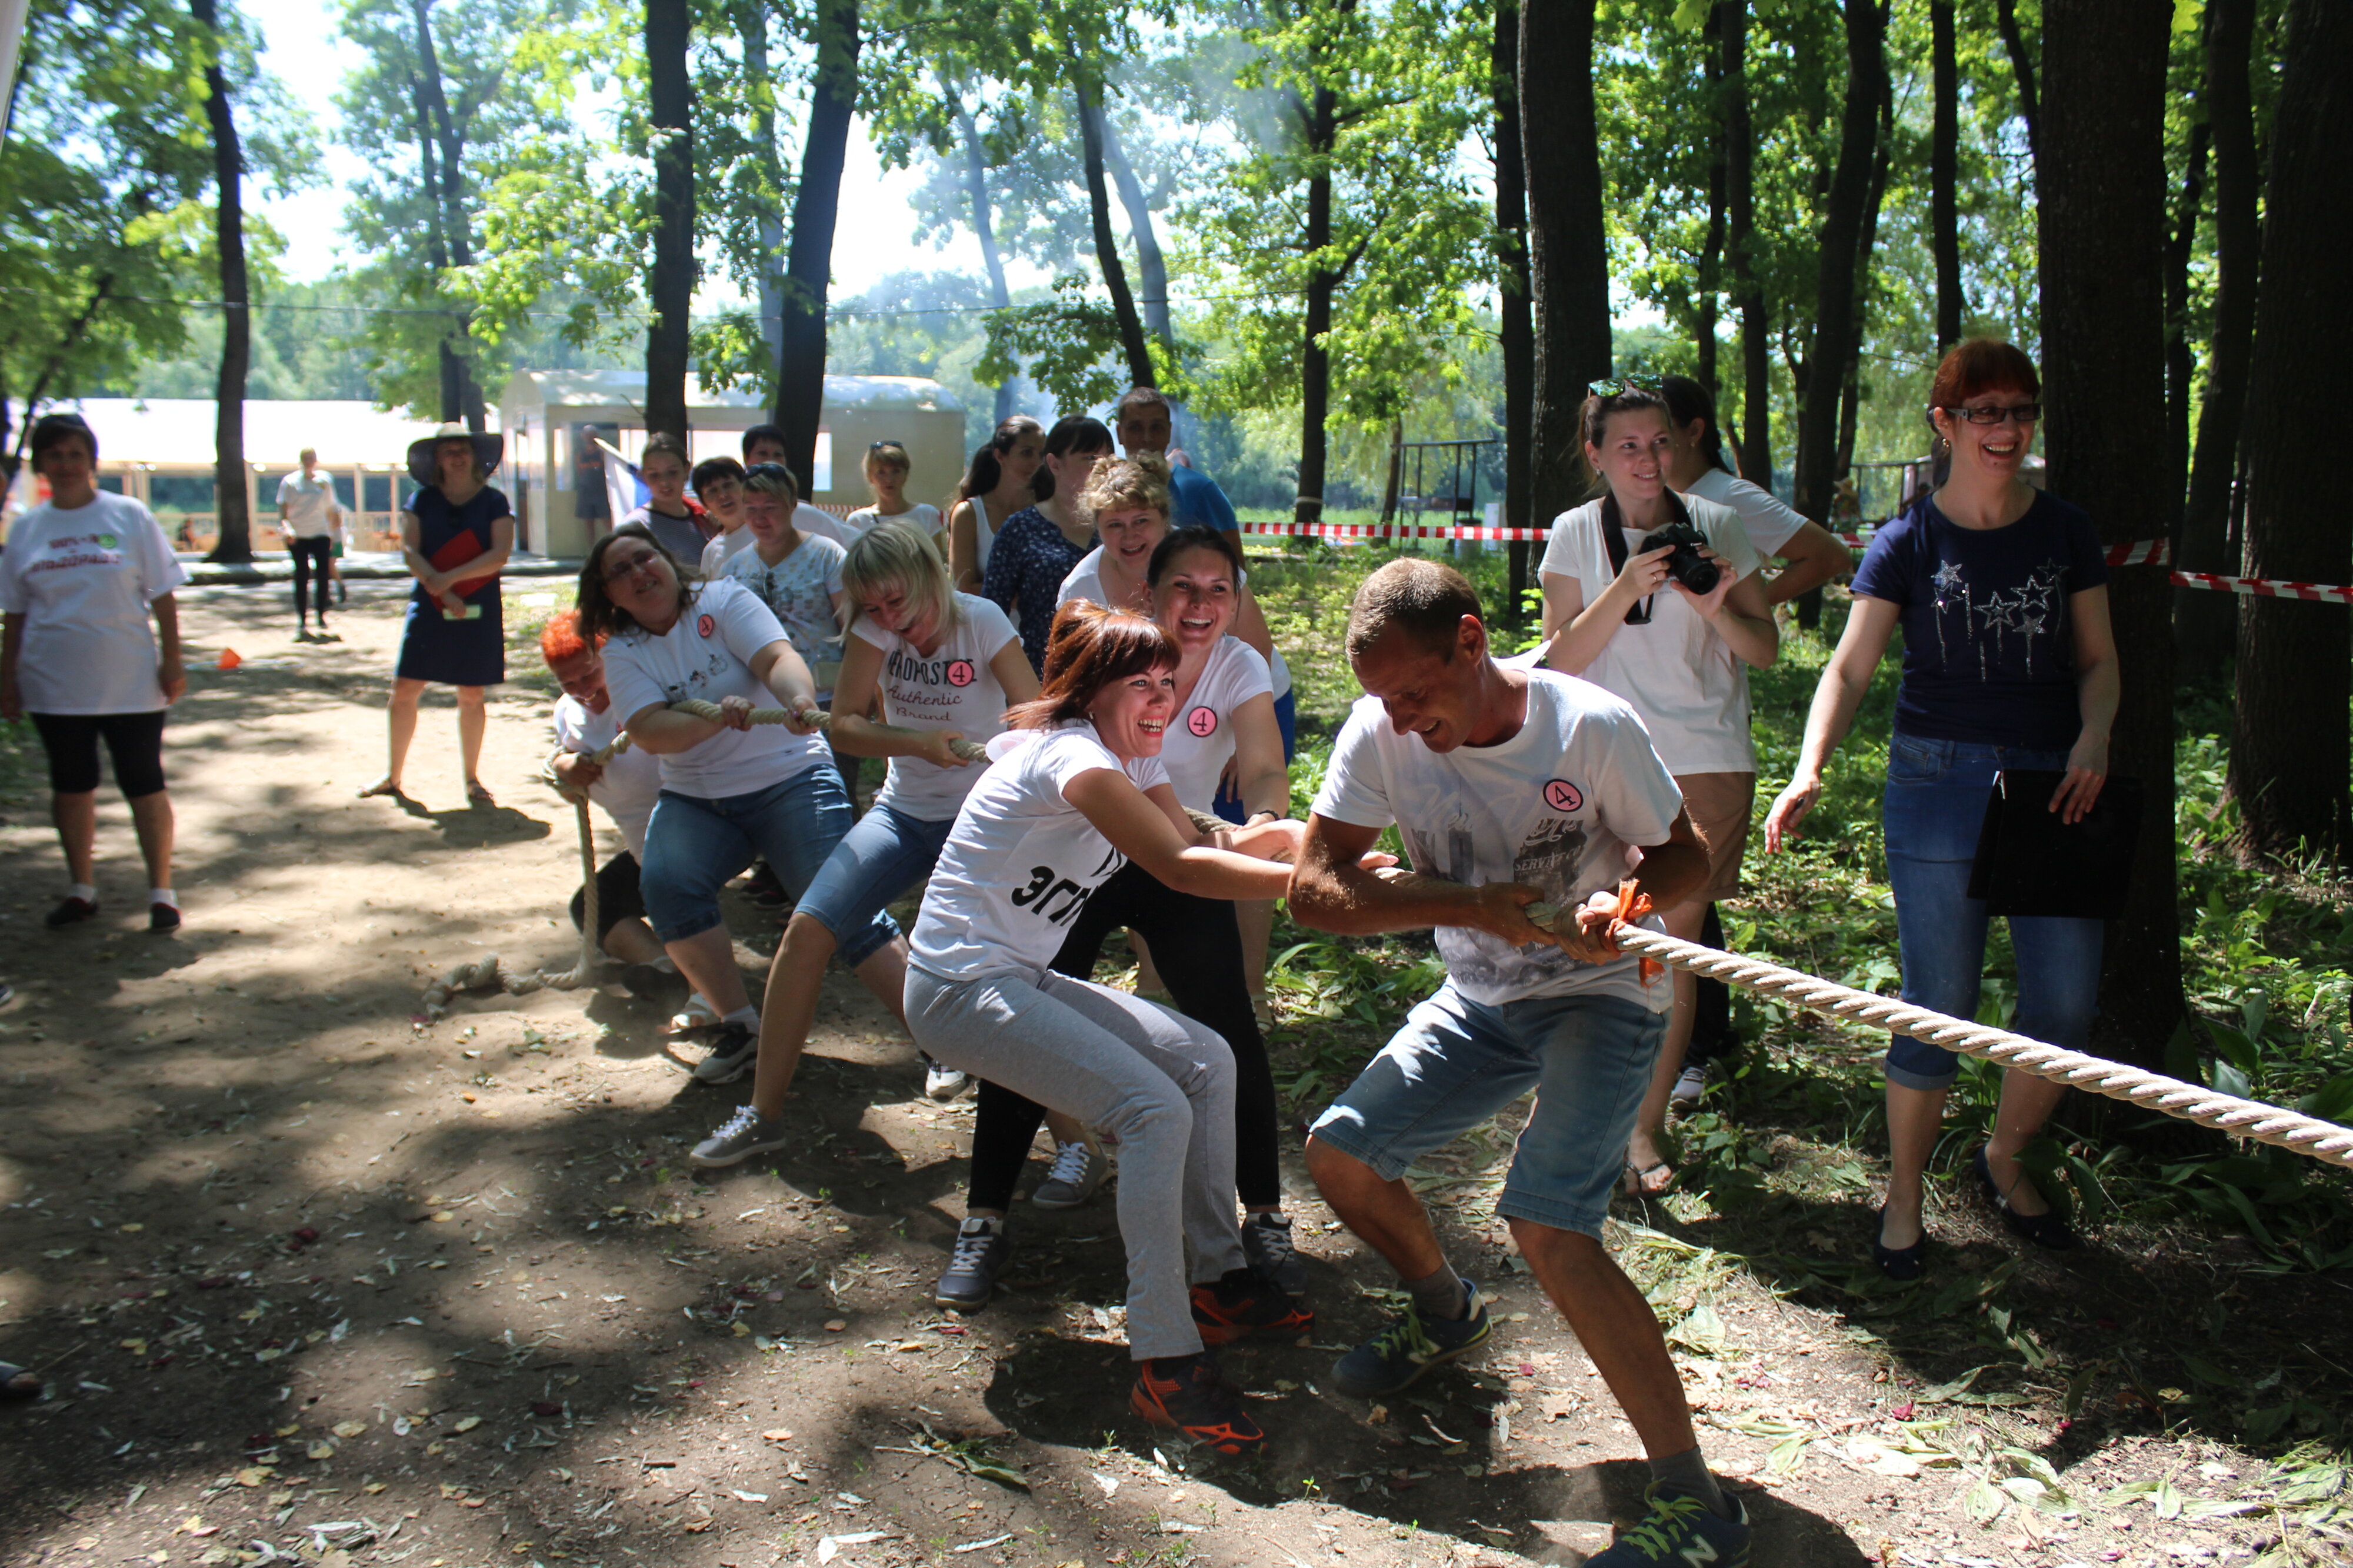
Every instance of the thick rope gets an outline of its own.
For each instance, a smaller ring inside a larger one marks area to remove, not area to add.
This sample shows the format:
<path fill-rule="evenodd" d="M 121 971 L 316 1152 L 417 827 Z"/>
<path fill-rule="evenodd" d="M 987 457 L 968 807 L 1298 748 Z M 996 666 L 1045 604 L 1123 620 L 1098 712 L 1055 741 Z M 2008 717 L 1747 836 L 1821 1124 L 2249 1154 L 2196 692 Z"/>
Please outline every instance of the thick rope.
<path fill-rule="evenodd" d="M 1887 1028 L 1946 1048 L 1987 1058 L 2048 1079 L 2353 1169 L 2353 1130 L 2290 1110 L 2215 1092 L 2208 1088 L 2051 1045 L 1785 968 L 1620 922 L 1610 932 L 1620 950 L 1872 1026 Z M 1527 907 L 1531 920 L 1543 926 L 1560 912 L 1539 903 Z"/>
<path fill-rule="evenodd" d="M 818 731 L 829 732 L 834 715 L 819 709 L 808 708 L 797 714 L 779 709 L 761 709 L 751 711 L 750 721 L 754 724 L 788 724 L 797 718 L 800 722 Z M 688 700 L 669 704 L 671 710 L 713 721 L 720 721 L 723 713 L 719 705 L 695 700 Z M 969 763 L 987 761 L 986 746 L 960 737 L 951 743 L 951 751 Z"/>

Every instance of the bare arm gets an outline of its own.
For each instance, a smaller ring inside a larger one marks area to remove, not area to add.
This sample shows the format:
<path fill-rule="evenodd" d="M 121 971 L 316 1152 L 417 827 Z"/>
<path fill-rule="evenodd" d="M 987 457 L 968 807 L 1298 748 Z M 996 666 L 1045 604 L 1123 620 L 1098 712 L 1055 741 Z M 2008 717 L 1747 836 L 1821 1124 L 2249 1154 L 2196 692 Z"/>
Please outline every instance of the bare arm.
<path fill-rule="evenodd" d="M 1766 846 L 1768 852 L 1778 851 L 1784 833 L 1792 835 L 1820 796 L 1822 773 L 1830 756 L 1848 733 L 1876 668 L 1886 650 L 1900 615 L 1900 606 L 1892 601 L 1859 595 L 1854 601 L 1840 643 L 1825 668 L 1810 709 L 1800 756 L 1791 780 L 1772 805 L 1766 823 Z"/>
<path fill-rule="evenodd" d="M 432 596 L 439 598 L 450 579 L 439 572 L 421 552 L 420 534 L 421 523 L 415 512 L 404 510 L 397 514 L 397 528 L 400 537 L 404 567 L 411 573 Z"/>
<path fill-rule="evenodd" d="M 828 735 L 833 750 L 856 757 L 914 757 L 944 768 L 969 765 L 949 745 L 960 733 L 945 730 L 913 729 L 881 722 L 867 716 L 874 708 L 883 660 L 883 650 L 860 637 L 847 637 L 844 656 L 834 690 L 834 710 Z"/>
<path fill-rule="evenodd" d="M 1666 560 L 1675 547 L 1665 545 L 1656 550 L 1630 554 L 1623 567 L 1608 586 L 1591 604 L 1585 603 L 1579 580 L 1563 574 L 1541 574 L 1546 603 L 1546 629 L 1548 637 L 1556 631 L 1548 657 L 1548 668 L 1579 675 L 1597 658 L 1639 601 L 1659 591 L 1667 579 Z"/>
<path fill-rule="evenodd" d="M 1310 816 L 1305 838 L 1292 873 L 1288 898 L 1292 917 L 1303 925 L 1344 934 L 1364 934 L 1444 926 L 1482 930 L 1516 946 L 1556 940 L 1527 919 L 1524 907 L 1544 897 L 1539 889 L 1525 884 L 1492 883 L 1475 888 L 1395 868 L 1368 869 L 1360 863 L 1378 840 L 1379 830 L 1316 815 Z"/>
<path fill-rule="evenodd" d="M 2069 757 L 2066 774 L 2049 806 L 2069 823 L 2080 822 L 2094 805 L 2107 776 L 2110 733 L 2120 700 L 2120 675 L 2108 605 L 2108 589 L 2105 584 L 2069 595 L 2082 730 Z"/>
<path fill-rule="evenodd" d="M 444 584 L 494 574 L 503 568 L 512 553 L 515 526 L 512 515 L 497 519 L 492 527 L 492 543 L 491 549 L 440 575 Z M 406 521 L 411 514 L 404 513 L 404 542 L 406 543 Z"/>
<path fill-rule="evenodd" d="M 948 547 L 951 575 L 956 589 L 976 594 L 982 593 L 982 575 L 978 552 L 976 525 L 969 501 L 958 501 L 952 510 L 948 531 Z"/>
<path fill-rule="evenodd" d="M 1820 523 L 1808 521 L 1774 552 L 1785 564 L 1784 569 L 1765 585 L 1767 606 L 1784 603 L 1821 585 L 1851 570 L 1853 563 L 1844 544 Z"/>
<path fill-rule="evenodd" d="M 1278 820 L 1289 815 L 1290 784 L 1271 696 L 1261 694 L 1244 701 L 1232 713 L 1236 744 L 1232 771 L 1246 815 L 1253 819 L 1262 815 Z"/>
<path fill-rule="evenodd" d="M 1144 794 L 1124 772 L 1101 767 L 1080 774 L 1064 786 L 1064 795 L 1119 851 L 1170 889 L 1199 897 L 1225 900 L 1275 899 L 1283 895 L 1291 876 L 1284 866 L 1233 850 L 1198 843 L 1195 832 L 1178 828 L 1167 807 L 1174 805 L 1174 793 L 1160 785 L 1154 794 L 1167 793 L 1166 806 Z"/>
<path fill-rule="evenodd" d="M 167 593 L 154 598 L 151 606 L 157 625 L 159 655 L 158 679 L 168 705 L 185 694 L 187 684 L 183 664 L 180 632 L 174 595 Z"/>
<path fill-rule="evenodd" d="M 1702 552 L 1717 565 L 1720 575 L 1719 585 L 1707 595 L 1694 595 L 1679 582 L 1671 583 L 1672 590 L 1681 595 L 1711 624 L 1736 656 L 1756 668 L 1768 668 L 1778 658 L 1778 631 L 1757 577 L 1735 575 L 1733 565 L 1712 551 Z"/>

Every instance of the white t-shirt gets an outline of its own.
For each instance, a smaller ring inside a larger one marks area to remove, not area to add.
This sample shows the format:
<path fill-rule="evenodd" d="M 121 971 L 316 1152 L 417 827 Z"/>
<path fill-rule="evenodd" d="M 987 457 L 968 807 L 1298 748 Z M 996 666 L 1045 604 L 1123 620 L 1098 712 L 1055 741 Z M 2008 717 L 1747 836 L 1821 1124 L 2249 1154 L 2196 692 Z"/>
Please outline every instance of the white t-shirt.
<path fill-rule="evenodd" d="M 1620 626 L 1583 673 L 1585 679 L 1630 703 L 1641 718 L 1659 753 L 1673 774 L 1757 771 L 1757 760 L 1750 731 L 1747 668 L 1711 624 L 1670 586 L 1663 586 L 1650 597 L 1650 623 Z M 1570 577 L 1579 584 L 1587 606 L 1594 603 L 1615 578 L 1601 533 L 1601 501 L 1598 500 L 1556 519 L 1542 563 L 1542 574 Z M 1684 504 L 1712 549 L 1746 576 L 1758 571 L 1758 558 L 1736 514 L 1712 501 L 1694 497 Z M 1639 547 L 1641 532 L 1625 530 L 1630 553 Z"/>
<path fill-rule="evenodd" d="M 1729 509 L 1738 517 L 1757 554 L 1761 558 L 1775 556 L 1807 521 L 1800 513 L 1765 489 L 1718 468 L 1711 468 L 1684 492 Z"/>
<path fill-rule="evenodd" d="M 1629 848 L 1665 843 L 1683 798 L 1630 706 L 1588 683 L 1549 670 L 1527 671 L 1526 716 L 1521 730 L 1498 745 L 1432 752 L 1417 735 L 1395 733 L 1377 699 L 1358 700 L 1335 742 L 1314 813 L 1365 828 L 1398 826 L 1415 870 L 1470 886 L 1514 881 L 1539 888 L 1546 900 L 1566 910 L 1600 890 L 1613 890 L 1629 871 Z M 1645 988 L 1631 955 L 1600 966 L 1577 963 L 1548 942 L 1514 949 L 1491 934 L 1467 928 L 1440 927 L 1434 937 L 1454 988 L 1474 1002 L 1494 1006 L 1523 998 L 1590 994 L 1620 996 L 1665 1012 L 1672 989 L 1663 979 Z"/>
<path fill-rule="evenodd" d="M 1082 598 L 1092 603 L 1106 604 L 1100 573 L 1103 549 L 1099 544 L 1083 555 L 1058 588 L 1057 605 Z M 1292 689 L 1291 674 L 1279 648 L 1275 648 L 1269 665 L 1272 694 L 1278 698 Z M 1247 573 L 1242 574 L 1237 587 L 1247 588 Z M 1134 612 L 1150 616 L 1149 605 Z M 1190 796 L 1183 796 L 1189 805 Z"/>
<path fill-rule="evenodd" d="M 331 537 L 333 531 L 333 514 L 340 510 L 334 496 L 332 479 L 322 473 L 314 478 L 307 478 L 298 470 L 282 477 L 278 489 L 277 502 L 285 509 L 285 523 L 297 537 Z"/>
<path fill-rule="evenodd" d="M 762 649 L 787 638 L 776 618 L 759 597 L 731 579 L 701 584 L 667 635 L 656 637 L 640 627 L 620 633 L 608 641 L 605 652 L 610 706 L 623 721 L 651 706 L 691 699 L 716 703 L 733 694 L 765 709 L 778 706 L 773 691 L 754 678 L 747 662 Z M 662 789 L 711 800 L 753 793 L 797 776 L 828 756 L 821 736 L 797 736 L 784 725 L 756 725 L 744 731 L 725 729 L 684 751 L 659 756 Z"/>
<path fill-rule="evenodd" d="M 845 528 L 840 519 L 807 502 L 797 504 L 792 518 L 795 529 L 803 533 L 828 539 L 845 547 L 855 540 L 856 531 Z"/>
<path fill-rule="evenodd" d="M 926 657 L 897 633 L 883 631 L 866 616 L 855 620 L 849 635 L 883 651 L 883 665 L 879 682 L 886 723 L 913 730 L 955 731 L 969 741 L 985 742 L 1002 731 L 1007 696 L 992 669 L 992 660 L 1018 636 L 1003 610 L 986 597 L 959 592 L 955 597 L 960 613 L 935 650 Z M 900 756 L 890 759 L 888 777 L 875 801 L 926 822 L 952 818 L 987 769 L 985 763 L 945 768 L 919 758 Z"/>
<path fill-rule="evenodd" d="M 706 579 L 719 575 L 725 563 L 754 542 L 754 538 L 748 527 L 740 527 L 733 531 L 715 536 L 705 543 L 700 561 L 700 571 Z"/>
<path fill-rule="evenodd" d="M 64 510 L 47 501 L 31 507 L 16 519 L 0 552 L 0 610 L 24 620 L 18 670 L 19 694 L 27 711 L 69 715 L 154 712 L 168 707 L 158 679 L 159 650 L 150 618 L 151 604 L 188 580 L 161 528 L 143 503 L 102 490 L 86 506 Z"/>
<path fill-rule="evenodd" d="M 591 800 L 606 812 L 621 834 L 630 853 L 643 862 L 646 829 L 661 786 L 660 759 L 633 745 L 614 755 L 587 792 Z M 593 712 L 567 693 L 554 704 L 554 725 L 558 744 L 565 751 L 583 755 L 601 750 L 619 734 L 619 709 L 609 700 L 604 712 Z"/>
<path fill-rule="evenodd" d="M 1166 733 L 1161 757 L 1181 804 L 1198 810 L 1210 810 L 1224 770 L 1237 751 L 1233 720 L 1235 710 L 1253 697 L 1274 695 L 1267 660 L 1239 638 L 1228 634 L 1214 647 L 1190 694 L 1178 707 Z"/>
<path fill-rule="evenodd" d="M 913 963 L 941 979 L 965 979 L 1007 970 L 1041 973 L 1050 966 L 1075 916 L 1094 889 L 1125 865 L 1125 858 L 1063 795 L 1068 784 L 1083 773 L 1120 769 L 1142 790 L 1168 780 L 1156 757 L 1124 764 L 1103 744 L 1092 724 L 1082 721 L 1049 731 L 1010 731 L 988 743 L 993 763 L 965 797 L 925 891 L 910 942 Z"/>
<path fill-rule="evenodd" d="M 840 658 L 840 630 L 832 595 L 842 589 L 841 567 L 847 551 L 830 537 L 803 536 L 783 561 L 770 566 L 755 548 L 737 552 L 722 565 L 720 576 L 747 587 L 768 606 L 783 626 L 797 653 L 814 669 L 818 664 L 838 664 Z M 819 701 L 830 700 L 830 682 L 820 679 L 816 695 Z"/>
<path fill-rule="evenodd" d="M 854 510 L 846 521 L 846 527 L 859 535 L 885 521 L 912 527 L 927 535 L 938 535 L 944 525 L 943 516 L 938 508 L 926 503 L 916 503 L 908 511 L 886 515 L 871 506 Z"/>

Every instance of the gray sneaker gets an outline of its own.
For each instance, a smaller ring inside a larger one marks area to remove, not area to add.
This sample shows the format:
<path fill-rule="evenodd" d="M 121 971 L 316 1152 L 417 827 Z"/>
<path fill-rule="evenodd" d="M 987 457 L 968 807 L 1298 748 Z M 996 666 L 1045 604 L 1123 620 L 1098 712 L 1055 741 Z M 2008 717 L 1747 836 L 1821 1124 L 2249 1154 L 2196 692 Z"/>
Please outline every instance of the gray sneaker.
<path fill-rule="evenodd" d="M 1058 1153 L 1047 1175 L 1031 1193 L 1030 1201 L 1035 1206 L 1045 1209 L 1065 1209 L 1079 1206 L 1089 1201 L 1103 1184 L 1109 1171 L 1108 1158 L 1083 1141 L 1058 1144 Z"/>
<path fill-rule="evenodd" d="M 1686 1060 L 1671 1091 L 1670 1104 L 1677 1108 L 1685 1109 L 1700 1104 L 1707 1084 L 1708 1073 L 1706 1063 Z"/>
<path fill-rule="evenodd" d="M 786 1141 L 783 1119 L 763 1120 L 751 1105 L 739 1108 L 725 1124 L 692 1149 L 689 1162 L 697 1168 L 722 1168 L 734 1165 L 755 1154 L 783 1148 Z"/>
<path fill-rule="evenodd" d="M 734 1081 L 755 1065 L 759 1042 L 757 1030 L 744 1026 L 723 1024 L 715 1036 L 711 1051 L 692 1070 L 696 1081 L 717 1086 Z"/>
<path fill-rule="evenodd" d="M 934 1300 L 942 1305 L 974 1311 L 987 1305 L 1011 1251 L 1005 1220 L 976 1215 L 962 1221 L 952 1252 L 951 1260 L 935 1286 Z"/>
<path fill-rule="evenodd" d="M 1305 1284 L 1304 1269 L 1294 1248 L 1291 1218 L 1278 1213 L 1252 1213 L 1246 1215 L 1240 1232 L 1245 1258 L 1251 1271 L 1261 1280 L 1294 1296 L 1303 1293 Z"/>

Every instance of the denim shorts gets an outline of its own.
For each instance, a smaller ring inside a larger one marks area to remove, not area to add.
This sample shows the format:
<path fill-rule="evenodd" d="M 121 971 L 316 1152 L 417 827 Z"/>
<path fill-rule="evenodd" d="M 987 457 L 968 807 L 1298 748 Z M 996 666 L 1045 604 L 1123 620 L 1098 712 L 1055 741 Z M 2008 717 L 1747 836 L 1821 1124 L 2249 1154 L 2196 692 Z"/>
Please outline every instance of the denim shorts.
<path fill-rule="evenodd" d="M 1936 740 L 1897 733 L 1891 742 L 1883 807 L 1885 847 L 1898 922 L 1903 1000 L 1965 1020 L 1975 1019 L 1978 1007 L 1989 914 L 1985 903 L 1966 892 L 1995 773 L 2002 768 L 2065 770 L 2067 753 Z M 2018 1004 L 2011 1032 L 2070 1049 L 2084 1048 L 2096 1011 L 2105 925 L 2097 920 L 2012 916 L 2008 918 L 2018 970 Z M 1957 1054 L 1907 1036 L 1892 1036 L 1884 1070 L 1891 1084 L 1926 1091 L 1947 1088 L 1957 1073 Z"/>
<path fill-rule="evenodd" d="M 640 882 L 646 908 L 657 936 L 666 943 L 690 938 L 722 923 L 718 890 L 757 858 L 765 859 L 786 894 L 797 900 L 851 826 L 851 813 L 839 773 L 822 762 L 765 789 L 727 797 L 701 797 L 661 790 L 648 827 Z M 842 961 L 853 965 L 898 934 L 895 925 L 879 912 L 867 929 L 854 935 L 840 933 Z"/>
<path fill-rule="evenodd" d="M 878 922 L 895 932 L 895 925 L 881 912 L 885 906 L 925 881 L 935 865 L 955 818 L 929 820 L 909 816 L 884 802 L 873 805 L 841 838 L 800 898 L 795 912 L 810 917 L 836 937 L 841 960 L 853 967 L 881 944 L 869 940 L 863 951 L 853 953 L 851 943 L 870 938 Z"/>
<path fill-rule="evenodd" d="M 1450 983 L 1412 1010 L 1401 1030 L 1313 1125 L 1312 1136 L 1367 1165 L 1384 1180 L 1397 1180 L 1420 1155 L 1443 1146 L 1534 1089 L 1537 1100 L 1517 1144 L 1496 1212 L 1504 1215 L 1599 1237 L 1665 1030 L 1667 1016 L 1620 996 L 1578 995 L 1531 998 L 1491 1007 L 1462 997 Z"/>

